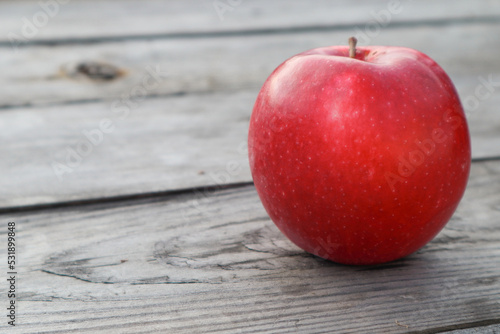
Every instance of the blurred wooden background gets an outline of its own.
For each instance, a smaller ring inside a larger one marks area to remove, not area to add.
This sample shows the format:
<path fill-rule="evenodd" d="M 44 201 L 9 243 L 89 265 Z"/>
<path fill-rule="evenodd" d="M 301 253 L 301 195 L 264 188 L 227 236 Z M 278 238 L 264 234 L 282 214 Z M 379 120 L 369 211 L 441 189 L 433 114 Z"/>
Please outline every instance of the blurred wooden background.
<path fill-rule="evenodd" d="M 6 244 L 7 221 L 17 222 L 18 283 L 18 317 L 15 329 L 9 327 L 4 316 L 0 329 L 4 333 L 71 333 L 76 332 L 137 333 L 282 333 L 498 333 L 500 327 L 500 1 L 262 1 L 241 0 L 157 1 L 45 0 L 39 1 L 0 1 L 0 212 L 4 226 L 0 231 Z M 252 185 L 246 152 L 248 122 L 255 97 L 262 83 L 276 66 L 298 52 L 321 46 L 344 44 L 352 34 L 363 44 L 408 46 L 428 54 L 448 72 L 459 92 L 468 116 L 473 148 L 473 164 L 468 190 L 455 216 L 433 242 L 406 259 L 375 267 L 346 267 L 327 262 L 302 252 L 283 237 L 266 215 Z M 0 285 L 0 307 L 7 307 L 6 284 Z M 6 259 L 6 247 L 2 247 L 1 257 Z"/>

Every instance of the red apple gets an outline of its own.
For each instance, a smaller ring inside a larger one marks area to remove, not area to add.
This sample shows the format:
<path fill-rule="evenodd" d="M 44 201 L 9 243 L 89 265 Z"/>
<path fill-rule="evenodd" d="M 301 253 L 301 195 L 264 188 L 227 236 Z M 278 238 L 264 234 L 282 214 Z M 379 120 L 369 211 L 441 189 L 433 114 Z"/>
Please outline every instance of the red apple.
<path fill-rule="evenodd" d="M 409 255 L 425 245 L 440 231 L 451 217 L 464 193 L 469 173 L 471 157 L 469 133 L 463 109 L 453 84 L 442 68 L 428 56 L 410 48 L 382 46 L 355 47 L 355 39 L 350 46 L 335 46 L 319 48 L 301 53 L 285 61 L 269 76 L 259 93 L 251 117 L 248 142 L 250 166 L 256 189 L 265 208 L 272 220 L 286 236 L 305 251 L 339 263 L 360 265 L 382 263 Z"/>

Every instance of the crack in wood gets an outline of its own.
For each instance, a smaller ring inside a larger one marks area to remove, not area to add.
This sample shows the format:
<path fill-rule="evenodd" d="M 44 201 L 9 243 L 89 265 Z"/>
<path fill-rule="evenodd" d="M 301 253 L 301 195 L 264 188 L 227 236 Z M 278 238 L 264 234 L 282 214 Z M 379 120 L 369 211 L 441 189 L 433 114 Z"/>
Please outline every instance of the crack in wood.
<path fill-rule="evenodd" d="M 463 323 L 459 324 L 432 328 L 424 330 L 411 331 L 406 334 L 435 334 L 447 332 L 456 330 L 460 330 L 476 328 L 483 327 L 500 324 L 500 317 L 495 319 L 488 319 L 479 321 Z"/>
<path fill-rule="evenodd" d="M 115 196 L 96 198 L 91 198 L 80 200 L 31 205 L 15 207 L 6 207 L 0 208 L 0 214 L 5 214 L 23 212 L 30 212 L 51 210 L 58 209 L 67 209 L 84 208 L 90 206 L 104 206 L 114 204 L 114 207 L 119 206 L 125 206 L 130 205 L 130 201 L 139 204 L 145 200 L 149 200 L 153 199 L 160 200 L 166 200 L 185 195 L 192 196 L 196 193 L 209 191 L 220 192 L 230 189 L 236 189 L 243 188 L 254 185 L 252 180 L 247 182 L 240 182 L 221 185 L 212 185 L 180 189 L 174 189 L 152 192 L 127 194 Z"/>
<path fill-rule="evenodd" d="M 45 273 L 62 277 L 67 277 L 76 279 L 84 282 L 96 284 L 112 284 L 135 285 L 148 285 L 171 284 L 192 284 L 196 283 L 211 284 L 218 284 L 213 282 L 196 280 L 174 281 L 169 281 L 169 276 L 156 277 L 134 281 L 127 282 L 123 281 L 101 281 L 89 279 L 84 278 L 74 274 L 69 274 L 61 273 L 46 269 L 41 269 L 40 271 Z M 153 281 L 157 279 L 158 281 Z M 159 281 L 160 280 L 165 280 L 163 281 Z"/>
<path fill-rule="evenodd" d="M 84 45 L 146 40 L 157 39 L 187 39 L 210 38 L 255 36 L 264 35 L 283 35 L 316 32 L 323 32 L 348 30 L 352 30 L 354 26 L 361 26 L 366 24 L 366 22 L 350 23 L 298 26 L 258 28 L 253 28 L 237 30 L 231 30 L 184 32 L 161 33 L 155 34 L 142 34 L 115 36 L 83 37 L 77 38 L 41 39 L 34 39 L 28 40 L 17 46 L 19 48 L 25 48 L 33 46 L 48 46 L 52 47 L 66 45 Z M 391 29 L 412 27 L 429 26 L 433 27 L 442 26 L 487 23 L 498 24 L 498 17 L 494 16 L 485 16 L 481 17 L 469 16 L 470 17 L 427 19 L 421 19 L 413 21 L 403 21 L 389 22 L 384 29 Z M 12 46 L 10 41 L 0 41 L 0 48 Z"/>

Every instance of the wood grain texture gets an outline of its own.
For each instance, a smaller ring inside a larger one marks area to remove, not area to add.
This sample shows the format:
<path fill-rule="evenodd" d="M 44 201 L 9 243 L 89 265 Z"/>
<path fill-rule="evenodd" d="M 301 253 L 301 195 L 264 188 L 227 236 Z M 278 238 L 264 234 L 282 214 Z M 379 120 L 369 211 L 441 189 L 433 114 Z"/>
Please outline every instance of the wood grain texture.
<path fill-rule="evenodd" d="M 0 197 L 0 208 L 129 195 L 251 181 L 245 146 L 248 121 L 258 89 L 270 72 L 284 59 L 297 52 L 336 40 L 342 44 L 346 32 L 327 32 L 291 34 L 168 40 L 150 40 L 82 46 L 30 47 L 17 56 L 8 55 L 0 60 L 4 67 L 0 100 L 4 107 L 0 114 L 0 139 L 4 144 L 0 146 L 0 167 L 10 171 L 8 176 L 0 178 L 3 193 Z M 387 29 L 373 40 L 378 44 L 402 44 L 420 49 L 432 56 L 450 73 L 464 102 L 468 115 L 472 136 L 473 157 L 478 159 L 500 156 L 500 114 L 496 111 L 500 101 L 500 63 L 496 60 L 500 50 L 500 36 L 495 33 L 500 24 L 483 24 L 461 24 L 437 27 L 422 25 L 416 34 L 413 28 Z M 60 67 L 96 60 L 115 65 L 126 73 L 111 81 L 93 80 L 82 74 L 61 75 Z M 88 141 L 83 131 L 96 131 L 103 119 L 111 119 L 114 129 L 95 145 L 85 146 Z M 68 152 L 79 148 L 92 151 L 80 161 Z M 63 178 L 57 178 L 53 163 L 60 163 L 70 167 L 61 172 Z M 143 89 L 145 81 L 150 89 Z M 494 85 L 484 86 L 490 80 Z M 154 74 L 157 68 L 161 75 Z M 477 95 L 478 86 L 482 95 Z"/>
<path fill-rule="evenodd" d="M 47 43 L 110 39 L 115 38 L 153 36 L 175 36 L 181 34 L 204 34 L 216 32 L 240 32 L 252 30 L 265 31 L 275 29 L 284 30 L 302 28 L 343 27 L 355 24 L 362 26 L 369 22 L 377 19 L 376 13 L 389 10 L 389 2 L 385 0 L 365 0 L 353 2 L 346 0 L 325 0 L 301 1 L 279 0 L 270 2 L 263 0 L 242 1 L 186 0 L 150 0 L 140 1 L 126 0 L 119 3 L 111 0 L 77 0 L 61 1 L 62 5 L 41 7 L 38 1 L 30 1 L 0 2 L 0 43 L 8 47 L 13 34 L 22 37 L 26 20 L 36 25 L 33 33 L 27 29 L 27 42 L 43 42 Z M 473 7 L 467 0 L 417 1 L 401 0 L 390 17 L 390 24 L 418 22 L 436 22 L 450 20 L 474 20 L 493 17 L 500 14 L 500 2 L 496 0 L 475 1 Z M 50 19 L 45 22 L 38 12 L 50 12 Z M 385 24 L 384 14 L 378 14 L 383 16 L 379 20 Z M 219 5 L 219 11 L 215 8 L 214 3 Z"/>
<path fill-rule="evenodd" d="M 500 325 L 496 324 L 497 325 L 484 326 L 473 328 L 456 330 L 444 332 L 444 334 L 496 334 L 500 333 Z"/>
<path fill-rule="evenodd" d="M 129 112 L 113 112 L 112 102 L 4 110 L 0 115 L 0 141 L 6 144 L 0 146 L 0 170 L 10 171 L 0 178 L 0 209 L 72 201 L 98 199 L 209 186 L 218 186 L 252 181 L 247 155 L 247 129 L 252 107 L 257 93 L 251 90 L 231 93 L 193 94 L 167 98 L 148 99 L 137 103 L 137 108 L 128 108 Z M 474 158 L 480 158 L 500 156 L 500 115 L 491 104 L 491 112 L 481 111 L 469 115 Z M 100 124 L 107 119 L 111 122 L 110 133 L 101 133 Z"/>
<path fill-rule="evenodd" d="M 294 31 L 286 34 L 268 33 L 205 38 L 147 39 L 86 45 L 36 46 L 23 49 L 18 53 L 5 51 L 0 60 L 2 69 L 0 103 L 0 109 L 22 106 L 32 106 L 52 104 L 79 103 L 87 101 L 125 99 L 129 96 L 142 95 L 155 96 L 226 91 L 232 92 L 243 89 L 259 89 L 267 77 L 281 62 L 300 52 L 321 46 L 346 44 L 348 36 L 355 33 L 353 26 L 352 30 L 306 31 Z M 500 18 L 497 23 L 461 23 L 439 26 L 425 24 L 414 27 L 387 28 L 365 41 L 360 38 L 359 44 L 406 46 L 424 52 L 437 61 L 451 77 L 463 99 L 476 95 L 476 87 L 481 84 L 479 77 L 488 80 L 489 75 L 496 84 L 488 97 L 477 101 L 479 105 L 474 110 L 485 109 L 491 104 L 498 104 L 499 95 L 500 65 L 496 58 L 500 51 Z M 116 66 L 124 75 L 118 75 L 112 80 L 93 80 L 81 70 L 81 65 L 97 62 Z M 149 80 L 151 70 L 161 74 L 156 81 Z M 140 88 L 145 80 L 150 83 L 143 93 Z"/>
<path fill-rule="evenodd" d="M 17 333 L 376 333 L 463 334 L 500 332 L 500 115 L 497 108 L 500 103 L 500 0 L 401 1 L 402 10 L 377 28 L 376 15 L 389 8 L 388 0 L 335 1 L 245 0 L 219 17 L 212 0 L 122 0 L 72 0 L 56 9 L 58 13 L 13 49 L 12 34 L 23 35 L 22 26 L 42 17 L 41 4 L 62 0 L 0 1 L 0 172 L 0 221 L 17 223 Z M 246 152 L 246 134 L 252 105 L 263 81 L 280 62 L 296 53 L 318 46 L 344 44 L 348 36 L 361 33 L 370 34 L 361 44 L 398 45 L 419 49 L 435 59 L 450 74 L 466 107 L 472 135 L 473 157 L 485 160 L 474 162 L 467 192 L 451 222 L 430 244 L 407 258 L 380 266 L 352 267 L 337 265 L 306 254 L 288 241 L 270 221 L 251 183 Z M 82 160 L 68 160 L 68 151 L 88 149 Z M 71 172 L 56 176 L 53 162 L 66 163 Z M 5 320 L 0 323 L 0 333 L 12 333 Z M 0 295 L 6 297 L 6 284 L 1 284 Z M 0 257 L 6 259 L 6 247 L 0 247 Z M 95 132 L 100 127 L 108 131 L 101 136 Z M 6 227 L 0 233 L 5 243 Z"/>
<path fill-rule="evenodd" d="M 6 145 L 0 145 L 0 170 L 9 171 L 8 176 L 0 177 L 0 186 L 3 190 L 0 196 L 0 207 L 8 207 L 110 197 L 190 188 L 208 185 L 221 185 L 251 181 L 247 155 L 246 137 L 251 107 L 256 96 L 254 92 L 241 91 L 230 95 L 226 94 L 191 95 L 143 101 L 126 113 L 120 112 L 114 113 L 111 104 L 105 103 L 30 109 L 12 109 L 0 114 L 0 140 Z M 101 132 L 100 124 L 107 119 L 113 123 L 108 133 Z"/>
<path fill-rule="evenodd" d="M 500 220 L 500 161 L 474 163 L 466 194 L 451 222 L 429 245 L 405 259 L 379 266 L 355 267 L 337 265 L 306 254 L 288 241 L 269 220 L 252 186 L 202 193 L 195 193 L 110 204 L 76 206 L 71 208 L 2 215 L 1 221 L 16 221 L 18 231 L 19 277 L 19 333 L 147 333 L 164 332 L 187 333 L 262 333 L 283 332 L 312 333 L 331 332 L 354 333 L 435 333 L 489 326 L 496 329 L 500 322 L 500 230 L 497 225 Z M 0 256 L 6 256 L 3 247 Z"/>

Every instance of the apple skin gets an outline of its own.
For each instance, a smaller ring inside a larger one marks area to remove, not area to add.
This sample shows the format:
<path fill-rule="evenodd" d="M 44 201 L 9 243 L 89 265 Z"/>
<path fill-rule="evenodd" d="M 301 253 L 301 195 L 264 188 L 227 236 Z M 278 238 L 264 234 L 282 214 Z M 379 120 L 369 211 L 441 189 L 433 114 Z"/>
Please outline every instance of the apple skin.
<path fill-rule="evenodd" d="M 423 53 L 408 48 L 375 46 L 357 48 L 355 58 L 350 58 L 348 46 L 331 46 L 303 52 L 285 61 L 266 80 L 256 100 L 250 122 L 248 141 L 250 166 L 256 190 L 270 218 L 289 239 L 309 253 L 339 263 L 355 265 L 379 264 L 406 256 L 418 250 L 435 237 L 450 219 L 465 191 L 471 163 L 470 140 L 466 119 L 457 93 L 450 79 L 439 65 Z"/>

